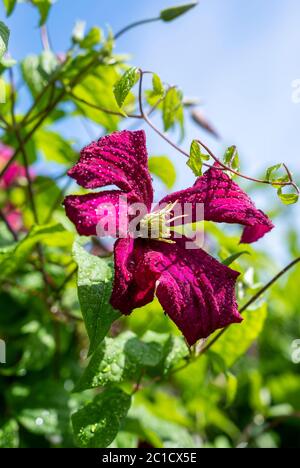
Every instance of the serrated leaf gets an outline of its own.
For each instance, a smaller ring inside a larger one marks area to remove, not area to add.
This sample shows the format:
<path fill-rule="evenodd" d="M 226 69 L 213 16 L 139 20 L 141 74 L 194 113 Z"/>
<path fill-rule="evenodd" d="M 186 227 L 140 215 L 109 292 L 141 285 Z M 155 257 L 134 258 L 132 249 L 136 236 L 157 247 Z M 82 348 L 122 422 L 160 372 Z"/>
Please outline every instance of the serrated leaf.
<path fill-rule="evenodd" d="M 171 189 L 174 185 L 176 181 L 176 170 L 174 165 L 170 159 L 166 156 L 151 156 L 148 161 L 149 171 L 156 176 L 161 179 L 168 189 Z"/>
<path fill-rule="evenodd" d="M 136 335 L 129 331 L 121 334 L 114 339 L 106 338 L 93 355 L 90 362 L 76 387 L 76 391 L 79 392 L 89 388 L 94 388 L 106 385 L 112 383 L 120 383 L 126 380 L 137 379 L 140 375 L 141 371 L 148 367 L 156 367 L 162 358 L 162 348 L 157 342 L 151 342 L 145 343 L 138 339 Z"/>
<path fill-rule="evenodd" d="M 1 21 L 0 22 L 0 61 L 7 50 L 10 33 L 10 32 L 7 26 Z"/>
<path fill-rule="evenodd" d="M 0 448 L 6 449 L 11 448 L 18 448 L 19 446 L 19 429 L 17 421 L 13 419 L 10 420 L 3 424 L 5 425 L 0 426 Z"/>
<path fill-rule="evenodd" d="M 127 414 L 131 404 L 131 396 L 127 394 L 120 389 L 116 388 L 109 388 L 99 395 L 96 396 L 93 401 L 72 415 L 72 423 L 75 436 L 75 440 L 79 447 L 86 448 L 104 448 L 110 445 L 115 438 L 120 428 L 121 423 Z"/>
<path fill-rule="evenodd" d="M 92 354 L 107 334 L 113 322 L 120 317 L 120 313 L 114 309 L 110 304 L 110 300 L 112 288 L 113 270 L 113 265 L 110 260 L 99 258 L 88 253 L 79 242 L 75 242 L 73 249 L 74 259 L 78 266 L 78 296 L 83 317 L 90 341 L 90 345 L 89 354 Z"/>
<path fill-rule="evenodd" d="M 192 170 L 195 176 L 197 177 L 202 175 L 203 161 L 203 160 L 207 161 L 210 157 L 207 155 L 202 153 L 200 144 L 195 140 L 193 140 L 190 149 L 190 155 L 187 164 Z"/>
<path fill-rule="evenodd" d="M 267 315 L 267 307 L 264 303 L 259 309 L 246 311 L 243 315 L 244 320 L 241 324 L 235 325 L 231 325 L 212 347 L 212 351 L 222 357 L 227 368 L 232 367 L 235 362 L 247 352 L 250 347 L 260 334 L 263 328 Z"/>
<path fill-rule="evenodd" d="M 198 4 L 198 0 L 190 3 L 174 7 L 172 7 L 165 9 L 160 12 L 160 17 L 163 21 L 168 22 L 173 20 L 187 12 Z"/>
<path fill-rule="evenodd" d="M 120 80 L 116 82 L 113 89 L 115 98 L 117 103 L 121 109 L 129 93 L 133 87 L 136 83 L 139 77 L 138 69 L 135 67 L 133 67 L 128 70 L 125 73 Z"/>
<path fill-rule="evenodd" d="M 17 3 L 17 0 L 3 0 L 3 1 L 5 8 L 7 17 L 8 16 L 10 16 L 12 14 Z"/>

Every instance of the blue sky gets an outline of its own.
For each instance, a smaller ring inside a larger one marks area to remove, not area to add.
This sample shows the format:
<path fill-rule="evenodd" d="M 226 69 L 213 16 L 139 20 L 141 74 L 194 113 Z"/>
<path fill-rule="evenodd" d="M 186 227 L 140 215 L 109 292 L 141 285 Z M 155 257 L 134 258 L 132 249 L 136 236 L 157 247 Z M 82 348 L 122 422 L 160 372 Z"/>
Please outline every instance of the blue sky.
<path fill-rule="evenodd" d="M 238 146 L 245 170 L 253 175 L 258 175 L 262 169 L 273 163 L 287 161 L 292 170 L 300 172 L 300 105 L 292 103 L 292 81 L 300 77 L 300 0 L 200 0 L 198 7 L 172 23 L 156 23 L 131 31 L 118 42 L 117 52 L 132 53 L 132 64 L 155 71 L 167 82 L 179 84 L 186 96 L 197 96 L 203 100 L 205 113 L 217 128 L 222 136 L 222 140 L 217 142 L 198 129 L 192 122 L 188 123 L 187 139 L 183 144 L 187 148 L 191 139 L 201 136 L 220 155 L 227 144 L 234 144 Z M 51 13 L 49 27 L 55 51 L 62 51 L 69 45 L 69 38 L 75 21 L 79 19 L 86 20 L 88 25 L 110 25 L 114 31 L 135 20 L 156 16 L 161 9 L 176 4 L 178 0 L 58 0 Z M 22 4 L 17 7 L 16 12 L 7 22 L 11 29 L 10 52 L 18 59 L 41 49 L 37 16 L 30 6 Z M 186 167 L 184 159 L 154 135 L 151 130 L 147 130 L 149 150 L 153 154 L 168 154 L 179 168 L 178 189 L 192 183 L 193 177 Z M 273 193 L 267 189 L 259 195 L 263 202 L 270 199 Z M 74 133 L 82 132 L 82 142 L 86 143 L 86 136 L 81 128 Z M 3 9 L 0 5 L 0 18 L 3 17 Z"/>

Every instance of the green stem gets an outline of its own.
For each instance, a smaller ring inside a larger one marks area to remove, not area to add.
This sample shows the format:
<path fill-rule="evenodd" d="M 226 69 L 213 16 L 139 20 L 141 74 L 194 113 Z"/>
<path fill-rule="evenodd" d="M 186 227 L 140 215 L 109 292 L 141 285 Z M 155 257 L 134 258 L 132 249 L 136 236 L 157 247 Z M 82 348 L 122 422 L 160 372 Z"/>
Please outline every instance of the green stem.
<path fill-rule="evenodd" d="M 129 25 L 125 27 L 115 34 L 114 39 L 116 40 L 122 36 L 124 34 L 132 29 L 133 29 L 140 26 L 154 22 L 160 21 L 162 19 L 159 17 L 154 17 L 156 18 L 152 18 L 138 21 L 134 22 Z"/>

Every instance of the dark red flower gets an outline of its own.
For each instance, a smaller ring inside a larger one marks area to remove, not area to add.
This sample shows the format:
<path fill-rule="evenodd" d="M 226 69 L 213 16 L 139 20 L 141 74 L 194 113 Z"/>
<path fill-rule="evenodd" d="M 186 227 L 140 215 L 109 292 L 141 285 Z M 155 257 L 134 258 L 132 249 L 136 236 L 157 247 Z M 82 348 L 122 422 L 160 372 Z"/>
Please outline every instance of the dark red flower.
<path fill-rule="evenodd" d="M 235 284 L 239 273 L 221 264 L 201 249 L 186 250 L 186 238 L 167 240 L 162 234 L 155 239 L 134 238 L 128 233 L 127 237 L 118 239 L 114 247 L 115 265 L 114 287 L 111 300 L 113 306 L 125 314 L 130 314 L 132 310 L 151 302 L 156 294 L 165 311 L 181 330 L 190 345 L 194 344 L 199 338 L 205 338 L 217 329 L 242 320 L 237 308 L 235 296 Z M 160 224 L 159 211 L 150 212 L 153 199 L 153 191 L 151 178 L 149 172 L 145 136 L 143 131 L 130 132 L 125 130 L 105 137 L 83 149 L 79 162 L 69 171 L 69 175 L 75 179 L 81 186 L 93 189 L 115 184 L 120 190 L 110 190 L 84 195 L 72 195 L 65 198 L 66 214 L 73 221 L 80 235 L 96 235 L 101 216 L 98 208 L 110 202 L 118 216 L 120 194 L 126 195 L 129 203 L 144 203 L 147 211 L 145 218 L 146 225 L 159 221 L 160 230 L 165 228 Z M 193 187 L 167 196 L 160 204 L 168 203 L 168 214 L 172 212 L 175 204 L 191 203 L 193 208 L 192 219 L 185 218 L 185 222 L 196 221 L 196 203 L 204 203 L 205 219 L 218 222 L 237 223 L 245 225 L 242 242 L 253 242 L 272 229 L 272 223 L 261 211 L 257 210 L 251 200 L 227 174 L 216 167 L 207 171 L 203 177 L 199 177 Z"/>

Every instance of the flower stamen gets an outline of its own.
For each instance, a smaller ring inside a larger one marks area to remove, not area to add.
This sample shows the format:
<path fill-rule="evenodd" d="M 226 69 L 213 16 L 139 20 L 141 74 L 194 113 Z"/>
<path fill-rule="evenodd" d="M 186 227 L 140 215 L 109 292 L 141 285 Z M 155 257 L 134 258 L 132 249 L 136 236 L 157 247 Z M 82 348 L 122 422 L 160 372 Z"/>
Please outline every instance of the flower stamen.
<path fill-rule="evenodd" d="M 163 209 L 156 211 L 150 213 L 144 216 L 140 223 L 140 233 L 139 237 L 148 238 L 154 239 L 163 242 L 170 243 L 174 243 L 174 241 L 170 239 L 172 237 L 172 233 L 170 223 L 176 220 L 184 218 L 187 215 L 182 215 L 171 218 L 170 217 L 171 212 L 173 211 L 178 201 L 173 202 L 166 205 Z"/>

